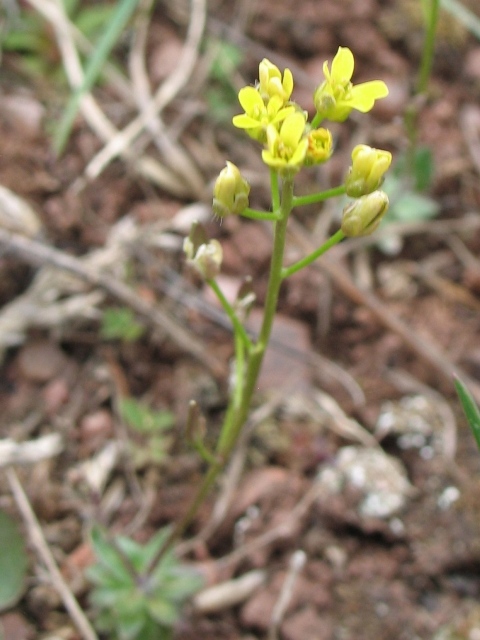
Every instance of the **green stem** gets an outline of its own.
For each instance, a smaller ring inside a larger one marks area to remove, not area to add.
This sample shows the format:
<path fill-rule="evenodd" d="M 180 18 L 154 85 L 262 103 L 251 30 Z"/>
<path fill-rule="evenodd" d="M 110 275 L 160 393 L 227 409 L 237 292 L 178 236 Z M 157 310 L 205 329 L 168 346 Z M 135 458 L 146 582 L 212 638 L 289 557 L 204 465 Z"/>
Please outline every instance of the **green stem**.
<path fill-rule="evenodd" d="M 407 134 L 409 143 L 406 153 L 406 160 L 407 174 L 413 182 L 414 176 L 414 169 L 418 143 L 418 116 L 420 104 L 416 98 L 426 93 L 432 69 L 435 48 L 436 30 L 438 22 L 439 12 L 440 0 L 430 0 L 430 7 L 428 15 L 423 45 L 422 58 L 416 85 L 414 96 L 407 107 L 404 118 L 405 129 Z"/>
<path fill-rule="evenodd" d="M 225 311 L 230 319 L 234 328 L 236 334 L 240 335 L 246 348 L 249 349 L 252 347 L 252 343 L 244 327 L 236 315 L 235 311 L 226 298 L 215 280 L 211 279 L 206 281 L 216 295 Z"/>
<path fill-rule="evenodd" d="M 437 25 L 439 16 L 440 0 L 430 0 L 430 8 L 423 47 L 422 57 L 416 90 L 416 94 L 422 94 L 427 90 L 432 68 L 434 55 Z"/>
<path fill-rule="evenodd" d="M 321 114 L 317 112 L 313 118 L 310 125 L 312 130 L 318 128 L 319 124 L 322 122 L 323 118 Z"/>
<path fill-rule="evenodd" d="M 219 474 L 225 466 L 246 421 L 251 402 L 256 386 L 261 366 L 271 333 L 282 279 L 282 270 L 288 218 L 293 206 L 293 179 L 284 179 L 281 202 L 278 189 L 278 175 L 271 171 L 272 198 L 273 210 L 279 212 L 279 219 L 275 222 L 274 239 L 264 316 L 257 343 L 252 344 L 244 329 L 240 330 L 240 324 L 236 315 L 214 280 L 208 281 L 231 318 L 236 334 L 236 353 L 240 359 L 237 363 L 235 389 L 231 397 L 215 452 L 200 486 L 187 511 L 174 527 L 164 544 L 152 560 L 146 573 L 150 574 L 175 540 L 183 534 L 192 521 L 201 505 L 213 486 Z M 247 358 L 243 361 L 245 345 Z"/>
<path fill-rule="evenodd" d="M 280 193 L 279 188 L 278 173 L 272 168 L 270 168 L 270 181 L 272 204 L 272 208 L 274 213 L 278 213 L 280 209 Z"/>
<path fill-rule="evenodd" d="M 340 242 L 340 241 L 346 237 L 341 229 L 333 235 L 322 245 L 317 249 L 302 259 L 290 266 L 282 269 L 282 279 L 286 279 L 293 274 L 311 264 L 332 247 Z"/>
<path fill-rule="evenodd" d="M 240 405 L 241 407 L 243 386 L 241 382 L 243 379 L 245 371 L 245 347 L 240 335 L 235 332 L 235 385 L 232 400 L 233 405 L 237 410 Z"/>
<path fill-rule="evenodd" d="M 269 280 L 262 324 L 257 342 L 252 348 L 250 352 L 246 369 L 241 405 L 230 422 L 224 425 L 217 446 L 217 455 L 222 459 L 227 459 L 233 449 L 246 420 L 252 397 L 254 393 L 265 351 L 270 337 L 277 305 L 280 288 L 282 281 L 282 270 L 288 218 L 293 206 L 293 179 L 284 179 L 280 209 L 280 218 L 275 224 L 274 237 Z"/>
<path fill-rule="evenodd" d="M 292 206 L 294 207 L 306 205 L 313 204 L 324 201 L 330 198 L 339 196 L 345 194 L 346 188 L 344 184 L 338 186 L 325 191 L 314 194 L 303 196 L 294 196 L 292 202 Z"/>
<path fill-rule="evenodd" d="M 241 216 L 252 219 L 259 220 L 268 220 L 275 221 L 278 219 L 278 215 L 274 213 L 255 210 L 250 208 L 245 208 L 240 214 Z"/>

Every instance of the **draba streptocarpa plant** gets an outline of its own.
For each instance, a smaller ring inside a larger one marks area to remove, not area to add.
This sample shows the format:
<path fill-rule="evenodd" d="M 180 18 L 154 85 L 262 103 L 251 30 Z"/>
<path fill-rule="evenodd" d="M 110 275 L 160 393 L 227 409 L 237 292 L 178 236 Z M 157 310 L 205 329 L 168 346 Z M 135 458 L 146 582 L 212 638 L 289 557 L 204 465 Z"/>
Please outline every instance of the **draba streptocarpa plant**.
<path fill-rule="evenodd" d="M 320 124 L 324 121 L 344 122 L 353 110 L 369 112 L 376 100 L 389 95 L 385 83 L 377 80 L 354 85 L 351 80 L 354 68 L 354 58 L 350 49 L 340 47 L 331 64 L 323 64 L 324 79 L 314 92 L 315 115 L 309 123 L 307 113 L 292 100 L 293 78 L 290 70 L 281 71 L 266 58 L 259 64 L 259 80 L 256 85 L 242 88 L 238 96 L 245 113 L 233 117 L 233 124 L 262 146 L 262 159 L 270 171 L 271 207 L 270 211 L 260 211 L 249 207 L 250 186 L 236 166 L 228 161 L 215 182 L 213 197 L 213 211 L 218 218 L 234 215 L 271 222 L 274 230 L 269 278 L 261 328 L 254 339 L 246 329 L 245 321 L 255 298 L 249 280 L 242 285 L 233 304 L 227 300 L 216 280 L 222 264 L 222 246 L 216 239 L 209 239 L 202 225 L 194 224 L 183 245 L 187 261 L 213 290 L 231 321 L 234 332 L 234 372 L 229 402 L 214 451 L 209 449 L 203 439 L 205 424 L 198 405 L 192 400 L 186 429 L 187 437 L 207 463 L 206 472 L 194 499 L 183 516 L 169 532 L 163 531 L 144 547 L 122 537 L 114 544 L 95 528 L 92 541 L 99 562 L 89 572 L 95 585 L 91 600 L 98 613 L 98 626 L 120 640 L 167 640 L 187 598 L 199 585 L 198 581 L 173 555 L 173 543 L 184 533 L 230 457 L 246 421 L 264 356 L 270 337 L 281 285 L 288 277 L 311 264 L 333 246 L 346 237 L 368 235 L 378 227 L 388 207 L 388 197 L 380 188 L 392 158 L 390 152 L 360 144 L 353 149 L 351 165 L 342 184 L 326 191 L 305 195 L 295 194 L 295 178 L 301 170 L 327 162 L 333 153 L 332 133 Z M 321 202 L 343 194 L 351 198 L 343 210 L 341 227 L 323 244 L 294 264 L 284 265 L 284 254 L 289 216 L 295 207 Z"/>
<path fill-rule="evenodd" d="M 94 585 L 90 598 L 98 630 L 107 633 L 110 640 L 170 640 L 184 604 L 187 599 L 202 586 L 202 580 L 199 574 L 186 566 L 181 565 L 170 548 L 151 568 L 152 561 L 168 535 L 168 530 L 164 529 L 160 531 L 146 544 L 142 545 L 125 536 L 120 536 L 110 541 L 100 528 L 95 527 L 91 535 L 93 548 L 98 559 L 97 563 L 87 570 L 87 575 Z"/>
<path fill-rule="evenodd" d="M 352 151 L 352 163 L 342 184 L 328 190 L 308 195 L 296 195 L 295 178 L 300 171 L 327 162 L 334 151 L 331 131 L 321 125 L 323 121 L 344 122 L 353 110 L 365 113 L 373 108 L 376 100 L 388 96 L 388 87 L 380 79 L 353 85 L 354 57 L 349 48 L 340 47 L 331 64 L 326 61 L 323 66 L 324 79 L 314 92 L 315 115 L 310 123 L 305 111 L 291 99 L 294 83 L 291 71 L 286 69 L 282 72 L 266 58 L 259 64 L 259 79 L 255 85 L 242 88 L 237 96 L 245 113 L 233 117 L 233 124 L 260 145 L 262 159 L 270 171 L 271 209 L 265 212 L 249 207 L 250 187 L 237 166 L 229 161 L 216 179 L 213 192 L 213 212 L 220 219 L 233 215 L 271 222 L 273 226 L 273 244 L 268 285 L 261 327 L 257 337 L 253 339 L 243 324 L 255 297 L 248 281 L 241 286 L 235 303 L 230 304 L 216 281 L 222 262 L 222 246 L 216 239 L 208 239 L 202 225 L 194 224 L 183 245 L 187 261 L 213 290 L 233 324 L 235 350 L 233 383 L 224 422 L 214 451 L 206 451 L 200 435 L 195 436 L 199 410 L 193 403 L 188 429 L 194 443 L 208 462 L 208 469 L 197 496 L 189 511 L 173 531 L 173 538 L 183 532 L 229 458 L 246 420 L 269 339 L 282 283 L 293 274 L 306 267 L 347 236 L 362 236 L 372 233 L 379 225 L 388 208 L 388 197 L 380 188 L 392 159 L 391 152 L 359 144 Z M 344 195 L 352 198 L 343 209 L 341 227 L 323 244 L 294 264 L 284 265 L 284 257 L 288 219 L 294 207 L 321 202 L 333 197 Z"/>

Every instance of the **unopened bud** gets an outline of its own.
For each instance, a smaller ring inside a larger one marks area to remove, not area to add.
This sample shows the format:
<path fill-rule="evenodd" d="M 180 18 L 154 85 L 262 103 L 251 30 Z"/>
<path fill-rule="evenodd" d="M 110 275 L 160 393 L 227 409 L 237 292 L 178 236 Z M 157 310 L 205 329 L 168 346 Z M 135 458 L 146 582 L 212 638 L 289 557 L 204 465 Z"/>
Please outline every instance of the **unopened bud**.
<path fill-rule="evenodd" d="M 213 194 L 213 204 L 212 206 L 214 214 L 220 217 L 224 217 L 230 214 L 240 214 L 249 205 L 249 197 L 250 187 L 248 183 L 242 176 L 237 166 L 232 163 L 227 161 L 227 165 L 220 173 L 215 183 Z"/>
<path fill-rule="evenodd" d="M 187 263 L 190 265 L 206 280 L 215 278 L 219 274 L 223 256 L 223 251 L 220 243 L 215 239 L 207 240 L 205 232 L 202 226 L 197 223 L 193 223 L 189 236 L 184 239 L 183 248 L 187 258 Z"/>
<path fill-rule="evenodd" d="M 366 145 L 357 145 L 352 152 L 352 165 L 345 179 L 346 193 L 351 197 L 357 198 L 364 195 L 371 193 L 379 188 L 383 182 L 385 172 L 387 171 L 391 164 L 392 156 L 389 151 L 375 149 Z"/>
<path fill-rule="evenodd" d="M 351 203 L 344 208 L 343 213 L 341 228 L 346 237 L 352 237 L 369 235 L 378 228 L 389 205 L 388 195 L 382 191 L 374 191 L 374 192 L 361 197 Z"/>
<path fill-rule="evenodd" d="M 276 95 L 280 97 L 283 103 L 289 100 L 293 90 L 293 77 L 290 69 L 285 69 L 283 76 L 278 68 L 267 59 L 263 59 L 259 66 L 259 89 L 261 97 L 267 102 L 272 96 Z"/>
<path fill-rule="evenodd" d="M 310 132 L 307 137 L 308 141 L 308 146 L 305 159 L 305 165 L 308 166 L 322 163 L 329 159 L 333 150 L 332 134 L 328 129 L 320 128 Z"/>

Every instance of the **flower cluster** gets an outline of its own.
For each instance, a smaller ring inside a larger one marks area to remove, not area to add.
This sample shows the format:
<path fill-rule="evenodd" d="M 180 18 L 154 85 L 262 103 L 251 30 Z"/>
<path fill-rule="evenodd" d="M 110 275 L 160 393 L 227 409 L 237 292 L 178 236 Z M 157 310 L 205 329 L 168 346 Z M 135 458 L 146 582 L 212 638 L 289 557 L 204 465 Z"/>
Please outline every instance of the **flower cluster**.
<path fill-rule="evenodd" d="M 317 128 L 307 121 L 306 113 L 291 99 L 294 84 L 291 71 L 287 69 L 282 73 L 275 65 L 265 58 L 259 65 L 259 80 L 255 87 L 245 87 L 239 91 L 239 101 L 244 110 L 243 114 L 233 117 L 233 124 L 264 145 L 262 159 L 270 167 L 284 176 L 292 176 L 303 167 L 323 163 L 331 156 L 333 148 L 332 136 L 329 130 L 324 128 Z M 325 119 L 339 122 L 345 120 L 353 109 L 366 112 L 372 109 L 376 100 L 388 96 L 388 89 L 383 81 L 371 81 L 354 86 L 351 81 L 354 68 L 354 60 L 352 52 L 347 48 L 340 47 L 329 68 L 327 61 L 323 68 L 325 78 L 315 91 L 314 100 L 317 113 L 314 119 L 315 123 Z"/>
<path fill-rule="evenodd" d="M 375 80 L 354 85 L 352 79 L 354 68 L 354 58 L 351 50 L 340 46 L 330 65 L 326 60 L 323 66 L 324 79 L 314 92 L 315 116 L 308 121 L 308 114 L 292 98 L 294 83 L 290 69 L 281 70 L 266 58 L 259 65 L 259 79 L 254 86 L 246 86 L 239 91 L 238 98 L 244 112 L 233 117 L 233 124 L 262 145 L 262 160 L 271 170 L 273 177 L 291 181 L 301 169 L 326 162 L 333 153 L 333 138 L 330 130 L 318 125 L 324 120 L 343 122 L 354 109 L 364 113 L 372 109 L 376 100 L 388 96 L 388 89 L 384 82 Z M 390 152 L 360 144 L 352 150 L 352 164 L 345 178 L 344 184 L 334 190 L 336 196 L 344 193 L 355 200 L 345 206 L 341 230 L 345 236 L 365 235 L 372 232 L 379 224 L 388 207 L 388 197 L 379 189 L 392 159 Z M 214 185 L 212 209 L 215 215 L 222 218 L 232 214 L 261 219 L 278 219 L 279 211 L 261 212 L 249 208 L 250 186 L 237 167 L 228 161 L 226 166 L 220 173 Z M 211 280 L 219 271 L 222 259 L 222 250 L 217 240 L 208 240 L 198 226 L 185 241 L 184 248 L 188 262 L 205 280 Z M 325 198 L 321 194 L 300 198 L 304 204 L 318 202 Z"/>
<path fill-rule="evenodd" d="M 245 87 L 239 91 L 239 102 L 246 112 L 233 118 L 233 125 L 244 130 L 252 137 L 265 145 L 262 155 L 263 162 L 283 175 L 292 175 L 299 171 L 303 165 L 319 164 L 328 160 L 333 150 L 332 135 L 325 129 L 313 129 L 307 122 L 306 113 L 295 103 L 290 100 L 293 89 L 293 76 L 288 68 L 282 74 L 278 68 L 266 58 L 259 65 L 259 81 L 255 87 Z"/>

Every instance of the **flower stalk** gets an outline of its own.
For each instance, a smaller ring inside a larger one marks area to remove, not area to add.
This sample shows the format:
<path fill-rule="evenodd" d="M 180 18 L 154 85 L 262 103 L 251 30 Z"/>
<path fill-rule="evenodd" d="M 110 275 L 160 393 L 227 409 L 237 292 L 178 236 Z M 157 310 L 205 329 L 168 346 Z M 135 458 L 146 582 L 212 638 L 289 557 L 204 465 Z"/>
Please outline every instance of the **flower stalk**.
<path fill-rule="evenodd" d="M 233 117 L 233 124 L 262 146 L 261 156 L 270 173 L 271 211 L 261 211 L 249 207 L 250 187 L 238 168 L 229 161 L 215 183 L 213 209 L 221 217 L 232 214 L 270 222 L 273 226 L 273 242 L 268 283 L 261 326 L 257 338 L 249 335 L 237 306 L 227 300 L 215 278 L 221 266 L 221 254 L 215 241 L 196 231 L 185 243 L 187 259 L 212 289 L 230 320 L 233 328 L 235 352 L 233 386 L 218 439 L 212 452 L 202 456 L 208 462 L 205 476 L 189 509 L 173 529 L 160 554 L 165 553 L 175 539 L 183 534 L 227 463 L 247 420 L 264 358 L 269 342 L 283 282 L 293 274 L 310 265 L 348 235 L 365 235 L 377 227 L 389 203 L 378 189 L 391 158 L 390 153 L 362 145 L 352 153 L 353 164 L 344 183 L 336 187 L 307 195 L 295 195 L 295 177 L 301 170 L 327 162 L 332 154 L 333 148 L 331 131 L 317 126 L 325 119 L 342 123 L 354 108 L 364 113 L 372 109 L 376 100 L 387 96 L 388 90 L 383 81 L 373 81 L 354 86 L 351 81 L 354 68 L 353 55 L 349 49 L 340 47 L 329 69 L 328 62 L 324 66 L 324 79 L 315 90 L 314 101 L 317 112 L 309 124 L 306 112 L 292 101 L 293 77 L 288 69 L 282 72 L 268 60 L 263 60 L 259 67 L 259 81 L 255 87 L 245 87 L 239 91 L 239 101 L 245 113 Z M 347 194 L 355 199 L 345 207 L 341 229 L 336 230 L 319 248 L 291 265 L 284 265 L 288 220 L 294 208 L 318 203 Z"/>

